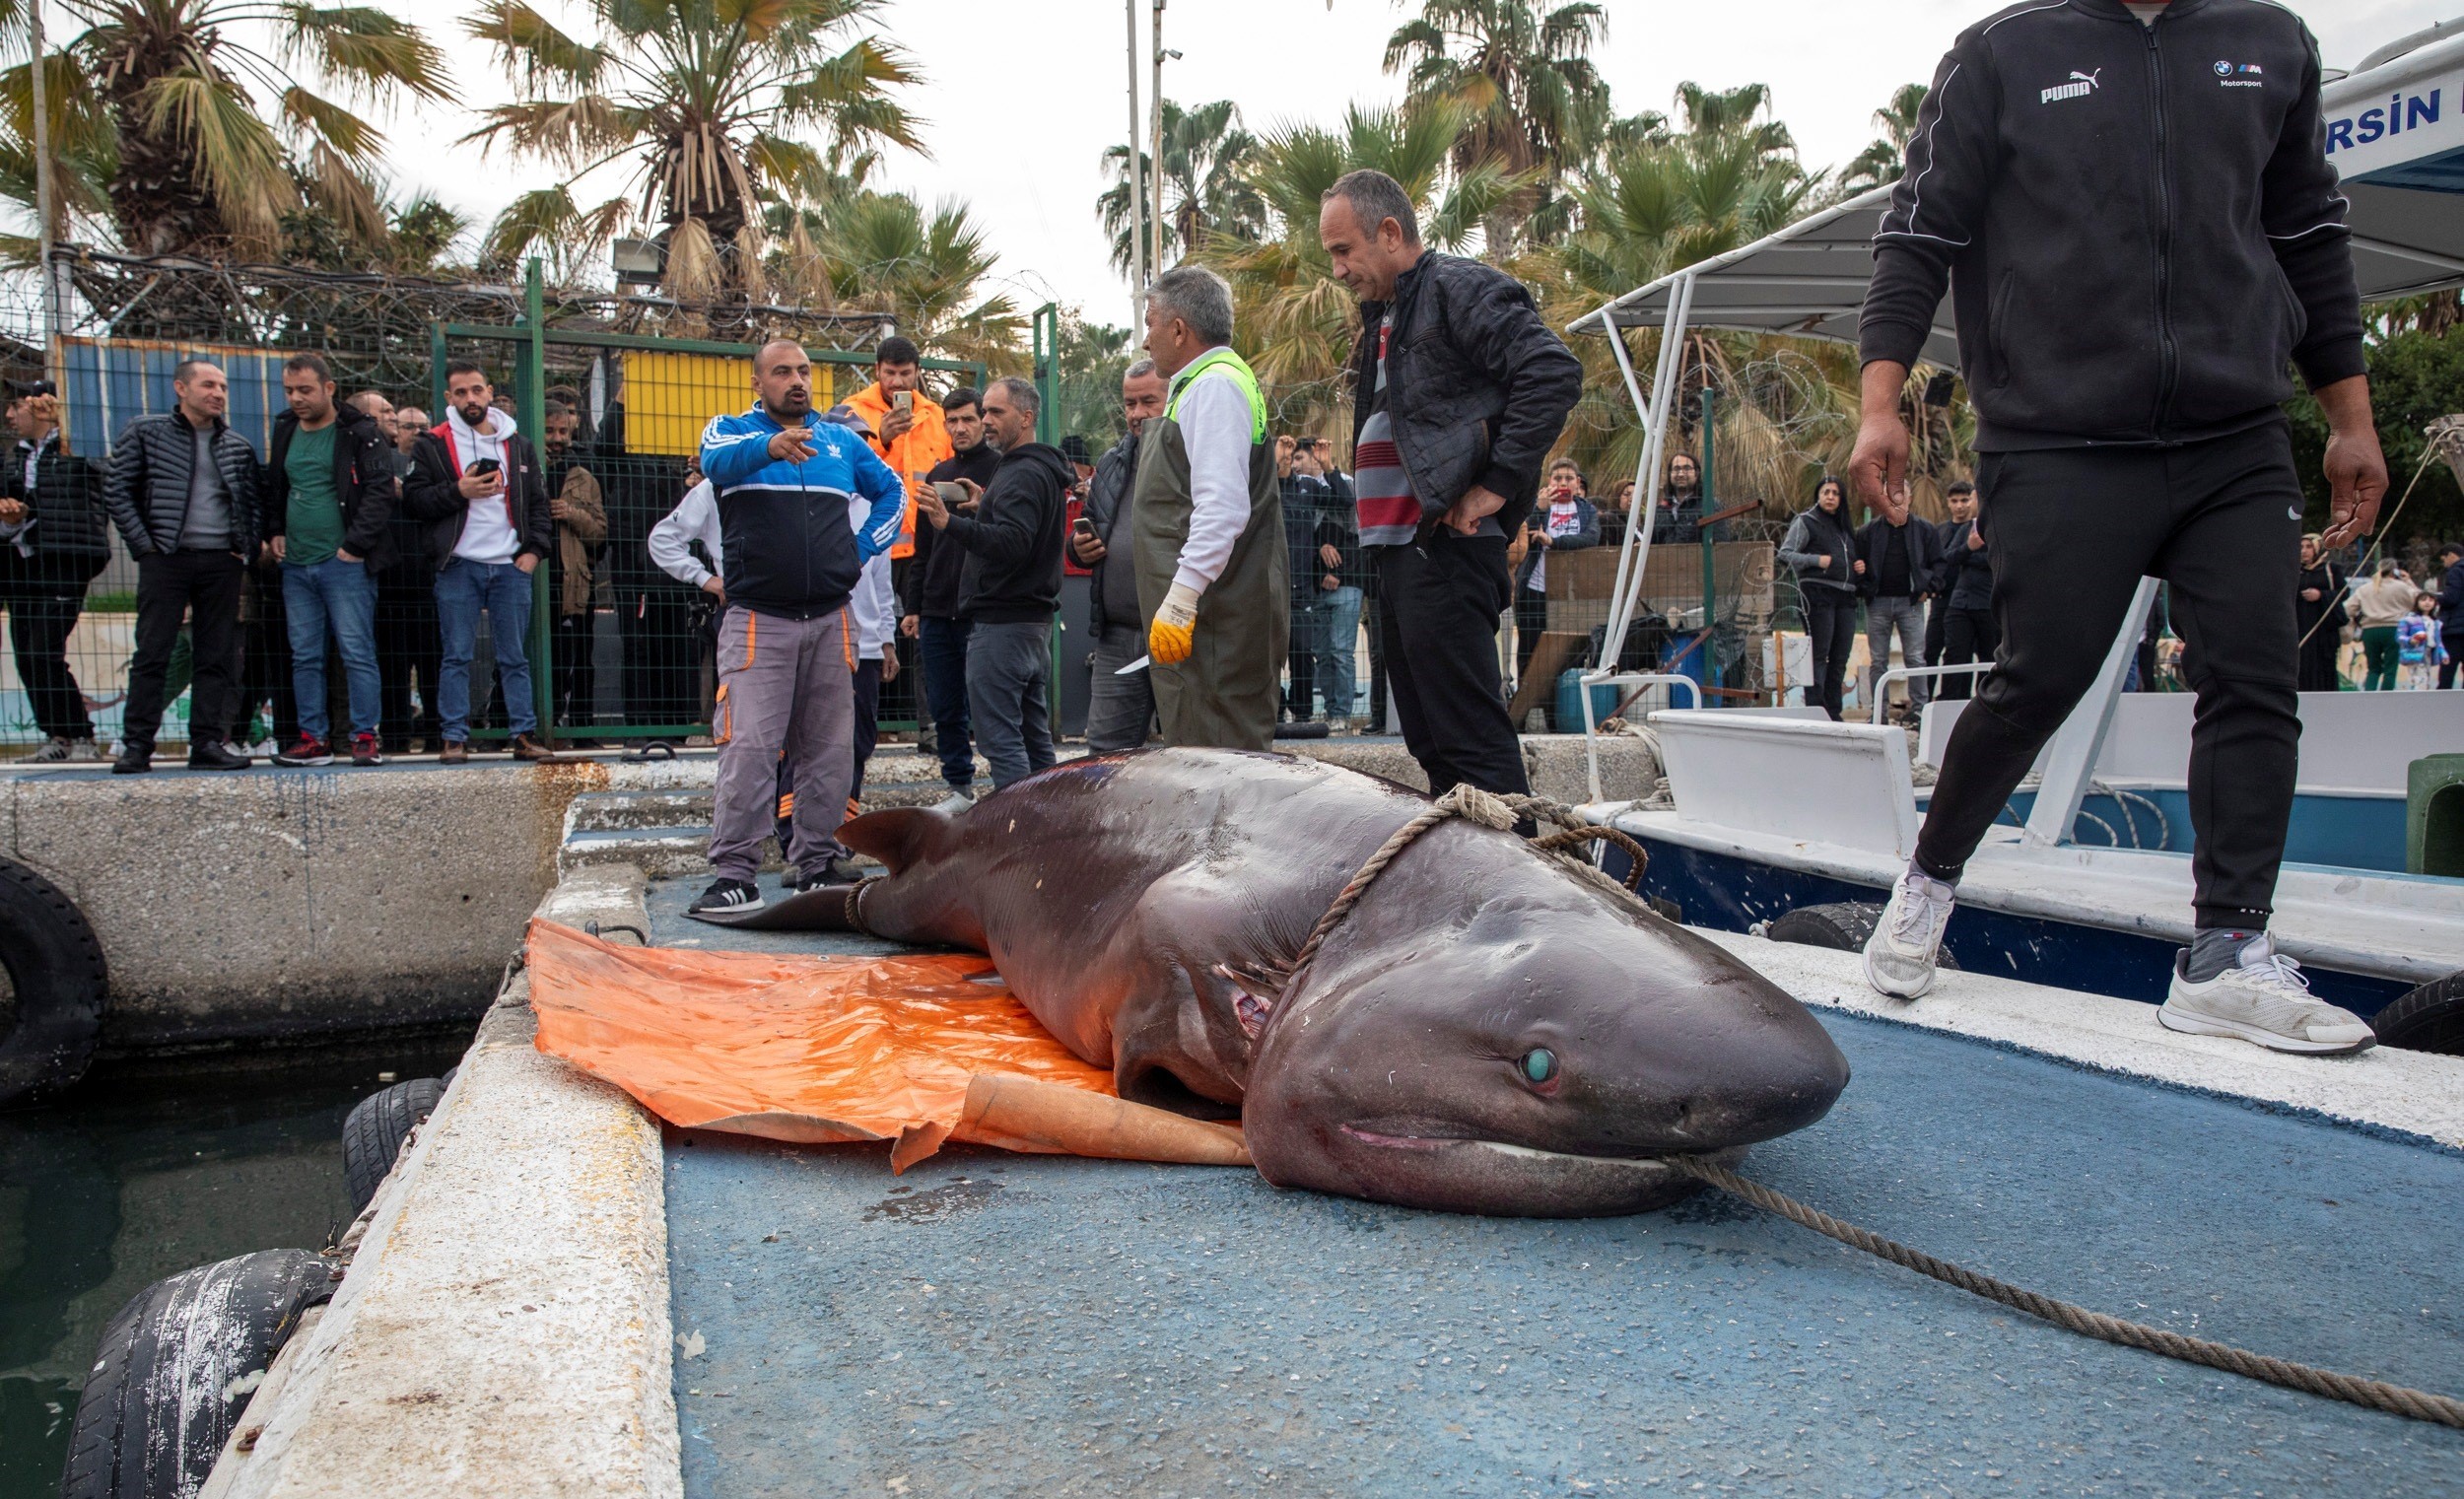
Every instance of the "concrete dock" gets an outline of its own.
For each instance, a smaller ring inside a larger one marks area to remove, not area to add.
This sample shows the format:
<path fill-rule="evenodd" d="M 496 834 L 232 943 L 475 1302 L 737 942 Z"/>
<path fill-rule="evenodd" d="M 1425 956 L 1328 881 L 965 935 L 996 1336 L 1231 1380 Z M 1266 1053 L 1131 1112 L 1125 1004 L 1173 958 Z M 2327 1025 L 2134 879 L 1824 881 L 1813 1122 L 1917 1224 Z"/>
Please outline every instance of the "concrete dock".
<path fill-rule="evenodd" d="M 1913 1276 L 1716 1195 L 1630 1219 L 1561 1222 L 1450 1217 L 1272 1189 L 1248 1171 L 1136 1165 L 954 1148 L 894 1179 L 881 1146 L 791 1147 L 661 1128 L 620 1094 L 529 1050 L 524 979 L 516 975 L 447 1098 L 373 1205 L 335 1307 L 279 1361 L 208 1493 L 1088 1494 L 2464 1493 L 2464 1436 L 2075 1337 Z M 2329 1061 L 2161 1032 L 2150 1007 L 1959 974 L 1916 1005 L 1890 1006 L 1855 983 L 1854 956 L 1715 935 L 1812 1005 L 1851 1058 L 1857 1077 L 1828 1120 L 1751 1152 L 1745 1174 L 1853 1221 L 2005 1278 L 2143 1322 L 2449 1394 L 2464 1386 L 2464 1061 L 2383 1050 Z M 870 939 L 720 932 L 681 918 L 696 883 L 597 863 L 568 878 L 542 909 L 562 921 L 640 926 L 659 945 L 871 951 Z"/>

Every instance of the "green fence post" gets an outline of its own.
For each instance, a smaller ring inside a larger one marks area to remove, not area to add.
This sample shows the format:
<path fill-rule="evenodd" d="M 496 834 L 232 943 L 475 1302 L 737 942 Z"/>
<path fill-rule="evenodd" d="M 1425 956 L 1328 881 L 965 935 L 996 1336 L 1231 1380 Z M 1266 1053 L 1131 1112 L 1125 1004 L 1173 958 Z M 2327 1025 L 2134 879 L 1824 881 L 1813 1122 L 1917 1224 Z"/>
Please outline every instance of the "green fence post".
<path fill-rule="evenodd" d="M 1701 666 L 1705 686 L 1719 685 L 1715 635 L 1715 553 L 1712 532 L 1707 523 L 1699 528 L 1702 576 L 1704 645 Z M 1702 393 L 1702 436 L 1700 515 L 1707 516 L 1715 511 L 1716 393 L 1707 386 Z"/>
<path fill-rule="evenodd" d="M 527 436 L 534 462 L 539 464 L 538 483 L 546 483 L 543 455 L 545 362 L 544 289 L 541 259 L 534 256 L 527 261 L 524 296 L 524 339 L 517 345 L 516 403 L 520 430 Z M 556 743 L 552 605 L 553 574 L 559 563 L 558 548 L 551 543 L 550 554 L 540 561 L 532 576 L 533 600 L 528 648 L 534 706 L 542 740 L 552 746 Z"/>
<path fill-rule="evenodd" d="M 446 407 L 446 379 L 445 369 L 449 356 L 446 330 L 443 323 L 431 321 L 431 381 L 429 412 L 442 424 Z"/>
<path fill-rule="evenodd" d="M 1059 315 L 1057 304 L 1047 303 L 1035 311 L 1033 321 L 1033 370 L 1039 404 L 1036 421 L 1036 442 L 1057 446 L 1061 441 L 1059 389 Z M 1062 625 L 1057 613 L 1050 631 L 1050 668 L 1047 681 L 1048 723 L 1058 724 L 1060 715 L 1060 685 L 1062 657 Z"/>

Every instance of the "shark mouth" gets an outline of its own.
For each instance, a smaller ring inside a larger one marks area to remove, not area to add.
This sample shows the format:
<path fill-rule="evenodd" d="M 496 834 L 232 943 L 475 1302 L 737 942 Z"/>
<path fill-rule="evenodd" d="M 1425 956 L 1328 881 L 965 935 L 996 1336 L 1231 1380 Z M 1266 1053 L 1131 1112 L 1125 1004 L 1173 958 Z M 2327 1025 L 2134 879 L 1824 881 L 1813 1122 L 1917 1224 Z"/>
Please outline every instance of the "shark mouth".
<path fill-rule="evenodd" d="M 1358 1142 L 1384 1149 L 1429 1153 L 1456 1152 L 1485 1155 L 1525 1167 L 1576 1168 L 1591 1171 L 1628 1169 L 1639 1175 L 1666 1175 L 1673 1170 L 1665 1156 L 1616 1157 L 1547 1151 L 1532 1147 L 1476 1138 L 1388 1133 L 1343 1124 L 1339 1132 Z"/>

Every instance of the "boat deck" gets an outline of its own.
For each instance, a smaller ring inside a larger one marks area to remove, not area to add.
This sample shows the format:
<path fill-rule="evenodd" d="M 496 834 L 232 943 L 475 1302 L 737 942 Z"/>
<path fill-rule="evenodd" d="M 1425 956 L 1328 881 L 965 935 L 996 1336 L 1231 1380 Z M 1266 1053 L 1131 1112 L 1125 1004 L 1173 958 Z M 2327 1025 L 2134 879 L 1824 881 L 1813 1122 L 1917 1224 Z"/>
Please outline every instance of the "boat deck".
<path fill-rule="evenodd" d="M 1638 1218 L 1569 1222 L 1461 1218 L 1275 1190 L 1250 1174 L 952 1149 L 894 1179 L 880 1146 L 804 1148 L 667 1130 L 664 1181 L 684 1489 L 687 1494 L 1300 1494 L 2464 1493 L 2464 1437 L 2074 1337 L 1926 1281 L 1715 1195 Z M 2239 1062 L 2249 1049 L 2163 1034 L 2168 1082 L 2124 1075 L 2145 1006 L 1956 975 L 1897 1020 L 1819 1008 L 1857 1074 L 1828 1120 L 1752 1152 L 1745 1174 L 1841 1216 L 1976 1268 L 2106 1311 L 2267 1352 L 2454 1394 L 2464 1385 L 2464 1127 L 2448 1062 L 2387 1054 L 2321 1062 L 2310 1105 Z M 699 882 L 666 881 L 648 892 L 655 944 L 881 951 L 870 939 L 718 932 L 680 915 Z M 1762 945 L 1778 980 L 1819 1005 L 1843 955 Z M 2023 1007 L 2037 1000 L 2114 1054 L 2028 1035 Z"/>

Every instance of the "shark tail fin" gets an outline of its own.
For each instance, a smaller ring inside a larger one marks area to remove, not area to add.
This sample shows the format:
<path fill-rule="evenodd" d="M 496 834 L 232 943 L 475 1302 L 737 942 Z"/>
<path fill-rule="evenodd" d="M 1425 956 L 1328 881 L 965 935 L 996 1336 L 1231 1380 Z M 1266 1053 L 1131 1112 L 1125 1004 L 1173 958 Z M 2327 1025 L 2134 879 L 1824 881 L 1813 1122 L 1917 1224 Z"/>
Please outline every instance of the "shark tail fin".
<path fill-rule="evenodd" d="M 894 874 L 898 874 L 929 852 L 953 824 L 952 817 L 929 808 L 894 808 L 871 812 L 843 824 L 837 833 L 840 840 L 854 850 L 879 859 Z"/>

